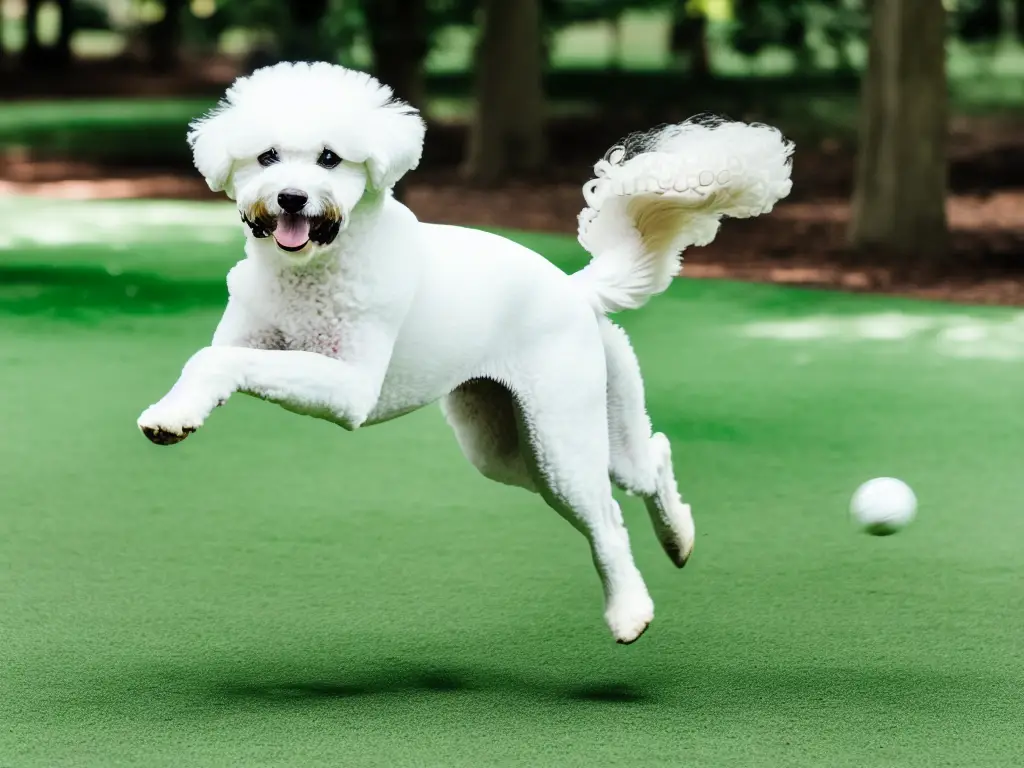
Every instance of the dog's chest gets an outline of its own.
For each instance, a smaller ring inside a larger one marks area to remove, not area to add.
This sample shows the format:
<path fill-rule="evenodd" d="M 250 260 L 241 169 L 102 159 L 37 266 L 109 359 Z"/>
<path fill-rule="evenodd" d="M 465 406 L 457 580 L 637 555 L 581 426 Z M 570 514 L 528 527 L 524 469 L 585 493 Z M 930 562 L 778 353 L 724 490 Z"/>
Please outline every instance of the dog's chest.
<path fill-rule="evenodd" d="M 321 275 L 306 276 L 291 275 L 284 279 L 263 282 L 258 290 L 247 291 L 246 302 L 252 312 L 260 317 L 261 325 L 267 330 L 260 332 L 260 338 L 253 339 L 254 346 L 273 349 L 312 352 L 338 358 L 343 352 L 347 333 L 352 321 L 351 302 L 345 291 L 340 289 L 333 281 L 323 279 Z"/>
<path fill-rule="evenodd" d="M 340 357 L 343 347 L 343 335 L 340 328 L 325 326 L 321 327 L 311 327 L 300 332 L 293 330 L 289 331 L 281 329 L 274 333 L 271 341 L 274 348 L 292 351 L 306 351 L 333 357 Z"/>

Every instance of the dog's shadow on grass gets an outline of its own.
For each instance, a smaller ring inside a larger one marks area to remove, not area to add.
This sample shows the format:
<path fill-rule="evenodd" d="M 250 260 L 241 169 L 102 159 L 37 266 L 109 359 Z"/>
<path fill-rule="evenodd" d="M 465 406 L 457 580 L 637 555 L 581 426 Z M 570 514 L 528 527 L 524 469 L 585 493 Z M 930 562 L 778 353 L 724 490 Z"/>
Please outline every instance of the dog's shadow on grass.
<path fill-rule="evenodd" d="M 965 699 L 986 703 L 1006 680 L 998 674 L 982 675 L 954 670 L 918 669 L 881 664 L 808 666 L 798 668 L 742 665 L 684 669 L 674 668 L 670 676 L 644 674 L 628 683 L 616 675 L 588 674 L 574 665 L 571 670 L 554 666 L 522 673 L 475 666 L 458 668 L 376 659 L 373 665 L 344 670 L 289 668 L 274 663 L 261 670 L 250 666 L 232 670 L 218 664 L 214 669 L 167 667 L 118 673 L 117 702 L 133 702 L 144 696 L 157 708 L 164 702 L 176 711 L 186 701 L 188 709 L 285 711 L 329 708 L 376 711 L 379 702 L 418 700 L 444 706 L 448 704 L 494 706 L 496 699 L 512 707 L 562 705 L 614 710 L 648 707 L 685 707 L 687 712 L 752 711 L 768 705 L 802 711 L 811 702 L 834 702 L 900 710 L 909 708 L 943 714 L 951 690 Z M 111 681 L 107 678 L 100 687 L 110 689 Z M 93 705 L 92 693 L 85 700 Z"/>
<path fill-rule="evenodd" d="M 477 693 L 505 693 L 519 697 L 525 696 L 539 700 L 592 702 L 597 704 L 628 705 L 649 702 L 652 698 L 637 687 L 623 683 L 589 683 L 569 685 L 488 676 L 466 675 L 450 670 L 432 670 L 380 675 L 357 681 L 333 681 L 325 680 L 260 682 L 217 686 L 216 694 L 230 700 L 271 702 L 282 705 L 329 700 L 343 700 L 402 694 L 463 695 Z"/>
<path fill-rule="evenodd" d="M 354 703 L 380 697 L 450 697 L 495 696 L 521 702 L 581 704 L 605 707 L 631 707 L 666 704 L 684 690 L 686 705 L 690 711 L 761 707 L 769 698 L 775 705 L 801 707 L 809 701 L 840 700 L 864 701 L 897 709 L 905 706 L 924 707 L 923 701 L 941 705 L 948 691 L 970 689 L 984 699 L 1000 679 L 958 675 L 954 672 L 868 665 L 849 667 L 834 665 L 806 668 L 736 667 L 694 671 L 682 679 L 704 677 L 702 685 L 665 685 L 648 677 L 631 683 L 607 678 L 587 679 L 550 670 L 550 674 L 522 675 L 486 669 L 460 670 L 399 664 L 391 667 L 360 671 L 342 679 L 287 677 L 250 678 L 246 683 L 226 682 L 203 687 L 203 695 L 225 703 L 279 707 L 294 707 L 330 701 Z"/>
<path fill-rule="evenodd" d="M 219 691 L 229 698 L 249 699 L 342 699 L 401 693 L 422 692 L 448 693 L 473 690 L 474 686 L 469 685 L 463 678 L 454 673 L 440 672 L 406 676 L 383 676 L 359 682 L 342 682 L 318 680 L 312 681 L 274 682 L 224 686 Z"/>

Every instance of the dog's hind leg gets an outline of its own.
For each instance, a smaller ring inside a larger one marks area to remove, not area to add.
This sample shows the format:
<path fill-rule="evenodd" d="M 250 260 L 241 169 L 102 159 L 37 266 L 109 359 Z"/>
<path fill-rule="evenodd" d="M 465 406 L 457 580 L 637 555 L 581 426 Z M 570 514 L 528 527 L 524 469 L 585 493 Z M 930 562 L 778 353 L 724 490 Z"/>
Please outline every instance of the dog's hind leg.
<path fill-rule="evenodd" d="M 625 332 L 605 317 L 600 320 L 606 359 L 608 383 L 608 415 L 610 450 L 609 472 L 614 482 L 623 489 L 642 497 L 660 543 L 671 560 L 679 567 L 683 567 L 692 552 L 695 536 L 695 527 L 689 505 L 683 503 L 677 487 L 672 464 L 671 445 L 663 433 L 652 434 L 650 420 L 646 411 L 643 381 L 637 359 Z"/>
<path fill-rule="evenodd" d="M 597 355 L 590 356 L 570 343 L 534 362 L 540 367 L 529 372 L 527 389 L 518 393 L 517 402 L 523 453 L 538 489 L 545 501 L 588 539 L 594 564 L 602 581 L 605 598 L 605 620 L 617 643 L 628 644 L 639 638 L 653 618 L 654 606 L 643 579 L 633 560 L 629 538 L 620 509 L 612 494 L 612 487 L 607 468 L 609 457 L 603 360 Z"/>

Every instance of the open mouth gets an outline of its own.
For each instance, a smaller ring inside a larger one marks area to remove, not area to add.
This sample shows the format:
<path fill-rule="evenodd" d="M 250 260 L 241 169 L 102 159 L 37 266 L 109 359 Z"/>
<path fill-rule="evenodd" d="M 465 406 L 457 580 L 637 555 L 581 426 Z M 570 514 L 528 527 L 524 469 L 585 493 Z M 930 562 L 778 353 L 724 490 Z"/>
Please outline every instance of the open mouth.
<path fill-rule="evenodd" d="M 310 219 L 300 214 L 283 213 L 279 217 L 272 234 L 279 247 L 285 251 L 296 252 L 302 249 L 310 240 L 310 233 L 312 228 Z"/>
<path fill-rule="evenodd" d="M 341 219 L 327 216 L 309 216 L 284 212 L 277 217 L 267 216 L 257 216 L 253 221 L 243 215 L 243 220 L 250 228 L 255 236 L 261 238 L 272 236 L 280 249 L 292 253 L 301 251 L 311 242 L 318 245 L 327 245 L 334 241 L 340 231 Z"/>

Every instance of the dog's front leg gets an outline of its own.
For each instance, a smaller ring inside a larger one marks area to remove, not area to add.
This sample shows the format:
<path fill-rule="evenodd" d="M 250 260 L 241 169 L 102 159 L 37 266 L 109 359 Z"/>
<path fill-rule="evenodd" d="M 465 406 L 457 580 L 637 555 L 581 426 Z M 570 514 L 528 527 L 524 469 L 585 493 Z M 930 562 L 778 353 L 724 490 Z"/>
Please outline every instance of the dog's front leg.
<path fill-rule="evenodd" d="M 291 411 L 331 421 L 349 430 L 359 427 L 370 413 L 378 398 L 386 366 L 363 367 L 310 352 L 254 349 L 228 346 L 213 346 L 201 350 L 190 359 L 178 380 L 164 398 L 143 412 L 138 421 L 139 427 L 152 442 L 165 445 L 179 442 L 200 427 L 211 412 L 237 391 L 276 403 Z"/>

